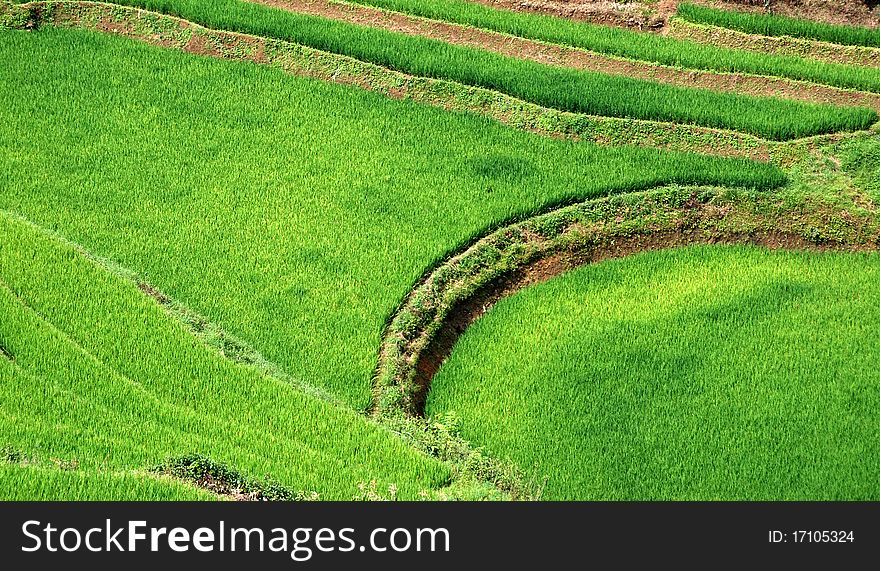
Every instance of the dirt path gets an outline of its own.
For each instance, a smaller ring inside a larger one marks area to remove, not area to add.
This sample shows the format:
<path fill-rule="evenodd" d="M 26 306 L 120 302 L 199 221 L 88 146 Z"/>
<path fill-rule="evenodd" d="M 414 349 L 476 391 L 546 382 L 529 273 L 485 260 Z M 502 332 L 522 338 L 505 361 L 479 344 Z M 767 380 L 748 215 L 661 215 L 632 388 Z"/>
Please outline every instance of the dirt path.
<path fill-rule="evenodd" d="M 474 28 L 424 19 L 363 6 L 335 4 L 322 0 L 250 0 L 255 2 L 296 12 L 438 40 L 452 44 L 491 51 L 503 55 L 551 65 L 637 78 L 685 87 L 692 87 L 757 96 L 783 97 L 808 102 L 868 107 L 880 112 L 880 94 L 849 91 L 832 87 L 785 79 L 733 73 L 725 74 L 691 70 L 683 70 L 605 56 L 583 50 L 544 43 Z M 678 2 L 660 2 L 673 11 Z"/>

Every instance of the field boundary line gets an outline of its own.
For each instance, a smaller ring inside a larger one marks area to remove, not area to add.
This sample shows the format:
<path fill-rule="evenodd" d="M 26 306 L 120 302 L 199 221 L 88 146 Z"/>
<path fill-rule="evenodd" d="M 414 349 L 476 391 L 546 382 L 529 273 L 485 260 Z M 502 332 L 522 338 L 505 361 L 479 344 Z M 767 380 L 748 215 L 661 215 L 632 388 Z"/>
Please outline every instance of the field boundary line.
<path fill-rule="evenodd" d="M 848 46 L 824 41 L 788 36 L 767 36 L 749 33 L 714 25 L 692 22 L 679 15 L 669 19 L 665 33 L 669 37 L 697 42 L 725 48 L 739 49 L 768 54 L 800 57 L 835 64 L 853 65 L 880 68 L 880 48 L 861 46 Z"/>
<path fill-rule="evenodd" d="M 610 197 L 567 206 L 493 231 L 443 262 L 416 284 L 388 321 L 379 350 L 373 389 L 373 415 L 379 418 L 401 416 L 422 417 L 431 381 L 462 333 L 500 299 L 529 286 L 547 280 L 579 266 L 638 253 L 691 245 L 714 244 L 756 245 L 774 249 L 825 251 L 877 251 L 880 247 L 880 220 L 873 211 L 850 212 L 816 197 L 804 197 L 793 203 L 777 195 L 730 189 L 666 187 L 657 190 Z"/>
<path fill-rule="evenodd" d="M 144 280 L 140 274 L 108 258 L 97 255 L 82 245 L 68 238 L 57 231 L 42 226 L 15 212 L 0 209 L 0 217 L 4 216 L 17 223 L 21 224 L 74 251 L 84 259 L 112 275 L 133 285 L 144 295 L 152 299 L 171 317 L 202 343 L 218 352 L 224 357 L 240 365 L 252 368 L 265 377 L 292 387 L 311 397 L 339 407 L 355 410 L 323 389 L 291 375 L 242 340 L 230 334 L 219 326 L 178 301 L 168 296 Z M 60 334 L 67 337 L 85 356 L 107 367 L 100 359 L 84 348 L 64 331 L 58 330 Z M 128 382 L 155 400 L 156 396 L 125 376 Z M 35 310 L 29 308 L 49 326 L 57 329 L 53 323 Z M 0 275 L 0 288 L 5 285 Z"/>

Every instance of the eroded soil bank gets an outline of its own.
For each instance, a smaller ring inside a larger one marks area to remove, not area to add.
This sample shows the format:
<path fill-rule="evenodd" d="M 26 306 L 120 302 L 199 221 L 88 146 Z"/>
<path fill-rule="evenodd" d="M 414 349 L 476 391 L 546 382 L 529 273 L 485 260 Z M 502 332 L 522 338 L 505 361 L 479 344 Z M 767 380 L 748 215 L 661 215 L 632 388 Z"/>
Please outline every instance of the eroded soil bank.
<path fill-rule="evenodd" d="M 875 209 L 854 211 L 823 205 L 787 209 L 769 197 L 728 198 L 710 191 L 684 197 L 674 194 L 656 202 L 651 198 L 641 204 L 628 202 L 633 197 L 619 197 L 568 207 L 498 230 L 442 264 L 417 285 L 391 319 L 383 339 L 374 385 L 374 414 L 378 416 L 400 413 L 422 417 L 431 381 L 464 331 L 502 298 L 580 266 L 643 252 L 693 245 L 716 244 L 744 244 L 776 249 L 823 251 L 876 251 L 880 245 L 880 226 Z"/>

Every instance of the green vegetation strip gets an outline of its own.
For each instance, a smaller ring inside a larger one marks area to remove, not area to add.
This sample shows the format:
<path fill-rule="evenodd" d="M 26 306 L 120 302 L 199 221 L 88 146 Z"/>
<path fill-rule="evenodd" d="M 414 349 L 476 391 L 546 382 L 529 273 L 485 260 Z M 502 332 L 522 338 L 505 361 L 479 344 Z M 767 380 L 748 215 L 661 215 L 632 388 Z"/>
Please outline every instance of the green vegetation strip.
<path fill-rule="evenodd" d="M 715 184 L 770 189 L 786 182 L 781 170 L 766 164 L 636 148 L 610 148 L 542 137 L 509 128 L 479 116 L 454 113 L 335 84 L 295 78 L 268 67 L 197 57 L 112 36 L 75 30 L 44 29 L 36 33 L 3 32 L 0 39 L 0 111 L 0 208 L 16 212 L 137 273 L 142 279 L 245 342 L 296 379 L 319 386 L 359 410 L 369 407 L 376 353 L 387 317 L 428 268 L 490 229 L 563 203 L 668 184 Z"/>
<path fill-rule="evenodd" d="M 497 91 L 543 106 L 570 112 L 592 115 L 683 123 L 744 132 L 772 140 L 788 140 L 826 133 L 863 130 L 878 120 L 876 112 L 863 108 L 842 107 L 763 97 L 754 97 L 667 85 L 647 81 L 551 66 L 433 40 L 294 13 L 236 0 L 127 0 L 121 3 L 179 16 L 205 26 L 291 41 L 325 51 L 349 56 L 413 75 L 444 79 Z"/>
<path fill-rule="evenodd" d="M 322 499 L 349 500 L 358 493 L 357 483 L 377 480 L 384 486 L 396 484 L 402 497 L 414 499 L 449 482 L 449 469 L 409 448 L 404 442 L 350 410 L 309 397 L 292 386 L 235 363 L 199 342 L 176 320 L 130 282 L 111 273 L 81 255 L 79 251 L 12 215 L 0 213 L 0 336 L 15 360 L 0 359 L 0 432 L 4 445 L 39 458 L 60 459 L 65 467 L 82 473 L 89 497 L 115 497 L 119 478 L 100 476 L 101 472 L 146 469 L 172 457 L 197 451 L 239 469 L 247 482 L 271 476 L 278 484 L 259 488 L 265 495 L 289 494 L 288 489 L 317 491 Z M 0 478 L 0 498 L 19 497 L 20 479 L 32 480 L 29 499 L 74 498 L 78 492 L 66 489 L 76 478 L 39 470 L 27 473 L 13 470 L 12 478 Z"/>
<path fill-rule="evenodd" d="M 429 414 L 456 412 L 462 436 L 500 457 L 509 457 L 525 469 L 548 478 L 543 498 L 555 500 L 880 500 L 877 430 L 880 420 L 880 256 L 873 254 L 791 253 L 752 248 L 714 246 L 651 253 L 585 267 L 502 300 L 463 335 L 453 353 L 434 380 L 427 407 Z"/>
<path fill-rule="evenodd" d="M 664 33 L 666 37 L 676 38 L 708 44 L 721 48 L 739 49 L 760 53 L 769 53 L 850 65 L 880 68 L 880 48 L 838 45 L 820 41 L 786 36 L 763 36 L 717 26 L 691 22 L 682 18 L 675 17 L 669 20 Z"/>
<path fill-rule="evenodd" d="M 750 13 L 718 9 L 686 3 L 678 5 L 677 15 L 691 22 L 729 28 L 744 32 L 769 36 L 787 36 L 810 39 L 844 45 L 875 47 L 880 47 L 880 30 L 846 25 L 838 25 L 771 14 Z"/>
<path fill-rule="evenodd" d="M 784 160 L 790 152 L 787 145 L 736 132 L 679 124 L 593 116 L 564 112 L 539 106 L 498 92 L 448 81 L 408 75 L 348 57 L 329 53 L 288 42 L 232 32 L 208 29 L 178 18 L 138 9 L 99 3 L 76 1 L 47 4 L 43 3 L 28 3 L 28 10 L 12 10 L 6 24 L 20 29 L 51 25 L 60 27 L 107 31 L 162 46 L 225 59 L 244 60 L 279 68 L 296 75 L 362 87 L 394 98 L 404 98 L 453 111 L 467 111 L 481 114 L 514 127 L 551 136 L 616 145 L 634 144 L 642 146 L 766 160 L 772 156 Z M 0 3 L 0 22 L 1 26 L 4 5 Z"/>
<path fill-rule="evenodd" d="M 691 69 L 731 72 L 783 77 L 846 88 L 876 92 L 880 92 L 880 70 L 816 61 L 793 56 L 761 54 L 742 49 L 729 49 L 676 38 L 594 24 L 541 14 L 514 12 L 464 0 L 353 0 L 358 4 L 369 5 L 438 20 L 443 20 L 496 31 L 530 39 L 572 46 L 592 51 L 641 61 Z"/>

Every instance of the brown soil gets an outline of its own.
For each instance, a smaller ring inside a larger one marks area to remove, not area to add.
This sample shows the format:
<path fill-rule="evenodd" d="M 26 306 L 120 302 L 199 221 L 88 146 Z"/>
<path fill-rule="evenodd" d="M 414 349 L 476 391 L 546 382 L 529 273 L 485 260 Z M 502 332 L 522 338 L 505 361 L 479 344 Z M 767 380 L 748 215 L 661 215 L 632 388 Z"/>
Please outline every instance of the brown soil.
<path fill-rule="evenodd" d="M 194 33 L 183 49 L 190 53 L 203 56 L 215 57 L 219 57 L 220 53 L 215 47 L 211 45 L 203 35 Z"/>
<path fill-rule="evenodd" d="M 109 18 L 105 18 L 97 24 L 96 29 L 106 33 L 111 33 L 115 34 L 126 35 L 131 32 L 131 26 L 120 22 L 114 21 Z"/>
<path fill-rule="evenodd" d="M 657 4 L 657 10 L 658 16 L 665 23 L 670 16 L 674 15 L 678 8 L 679 0 L 660 0 Z"/>
<path fill-rule="evenodd" d="M 141 39 L 147 39 L 151 44 L 165 48 L 170 48 L 179 47 L 179 43 L 170 38 L 164 38 L 159 35 L 153 35 L 148 38 L 143 38 L 143 36 L 138 30 L 136 24 L 136 20 L 128 20 L 120 21 L 109 15 L 99 20 L 95 25 L 95 29 L 105 33 L 120 35 L 132 38 Z M 189 27 L 188 23 L 182 20 L 179 24 L 179 29 L 185 29 Z M 77 18 L 75 12 L 69 15 L 74 22 Z M 58 10 L 64 10 L 63 6 Z"/>
<path fill-rule="evenodd" d="M 663 19 L 657 10 L 639 3 L 598 0 L 472 0 L 478 3 L 493 7 L 522 12 L 538 13 L 601 24 L 645 30 L 654 29 L 663 26 Z"/>
<path fill-rule="evenodd" d="M 744 244 L 761 246 L 772 249 L 823 251 L 842 248 L 831 245 L 818 245 L 794 234 L 770 231 L 750 234 L 731 234 L 709 237 L 701 230 L 683 228 L 674 230 L 627 236 L 612 237 L 590 250 L 555 253 L 521 268 L 479 289 L 470 296 L 454 305 L 434 337 L 417 357 L 413 385 L 417 390 L 412 402 L 415 414 L 423 415 L 427 397 L 433 377 L 451 353 L 457 340 L 468 327 L 480 318 L 498 301 L 526 287 L 549 280 L 579 266 L 627 256 L 635 253 L 702 244 Z M 850 251 L 864 248 L 848 247 Z"/>
<path fill-rule="evenodd" d="M 776 54 L 810 59 L 829 63 L 880 68 L 880 49 L 860 46 L 846 46 L 810 39 L 779 36 L 761 36 L 721 27 L 693 24 L 682 19 L 677 19 L 670 22 L 665 31 L 668 36 L 700 43 L 767 54 Z"/>
<path fill-rule="evenodd" d="M 880 3 L 870 0 L 771 0 L 769 4 L 772 13 L 793 17 L 837 24 L 855 25 L 873 28 L 880 27 Z M 720 8 L 754 12 L 765 12 L 764 0 L 689 0 L 697 3 Z"/>
<path fill-rule="evenodd" d="M 691 70 L 684 70 L 609 57 L 578 49 L 548 44 L 484 30 L 442 22 L 437 22 L 362 6 L 332 4 L 322 0 L 251 0 L 256 2 L 284 9 L 438 40 L 457 45 L 487 50 L 503 55 L 551 65 L 644 79 L 668 84 L 759 96 L 783 97 L 803 101 L 832 104 L 865 106 L 880 111 L 880 94 L 847 91 L 836 88 L 782 79 L 740 74 L 723 74 Z M 667 9 L 673 9 L 677 2 L 667 2 Z"/>
<path fill-rule="evenodd" d="M 163 293 L 153 286 L 145 282 L 138 282 L 138 287 L 141 291 L 150 297 L 154 298 L 159 304 L 163 305 L 167 305 L 171 300 Z"/>

